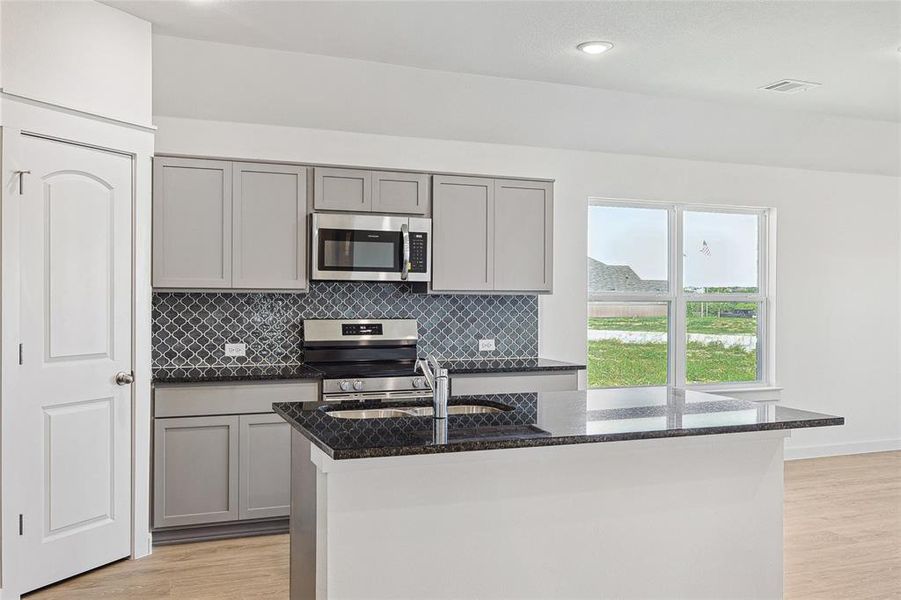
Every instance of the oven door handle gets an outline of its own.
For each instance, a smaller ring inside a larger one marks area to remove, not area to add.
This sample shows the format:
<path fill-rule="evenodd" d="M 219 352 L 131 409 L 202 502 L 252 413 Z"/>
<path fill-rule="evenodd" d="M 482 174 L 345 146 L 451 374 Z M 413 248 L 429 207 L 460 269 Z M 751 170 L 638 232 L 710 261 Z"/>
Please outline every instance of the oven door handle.
<path fill-rule="evenodd" d="M 401 224 L 402 246 L 402 263 L 401 280 L 407 281 L 409 272 L 411 266 L 410 259 L 410 246 L 409 229 L 408 224 Z"/>

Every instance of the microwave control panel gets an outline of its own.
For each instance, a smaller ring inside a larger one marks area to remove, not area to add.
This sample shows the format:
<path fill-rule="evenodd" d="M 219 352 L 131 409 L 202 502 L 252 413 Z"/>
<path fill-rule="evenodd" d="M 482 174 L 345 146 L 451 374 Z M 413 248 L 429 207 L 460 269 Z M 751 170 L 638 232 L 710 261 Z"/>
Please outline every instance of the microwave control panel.
<path fill-rule="evenodd" d="M 410 272 L 417 273 L 427 273 L 428 234 L 424 232 L 410 232 L 409 236 L 410 240 L 410 259 L 411 265 Z"/>

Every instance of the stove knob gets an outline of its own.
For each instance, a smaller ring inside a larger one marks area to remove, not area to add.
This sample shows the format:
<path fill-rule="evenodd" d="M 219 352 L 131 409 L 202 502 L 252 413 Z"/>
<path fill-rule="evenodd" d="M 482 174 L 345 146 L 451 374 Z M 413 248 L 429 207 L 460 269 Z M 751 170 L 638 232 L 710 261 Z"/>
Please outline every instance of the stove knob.
<path fill-rule="evenodd" d="M 357 380 L 353 382 L 353 386 L 354 390 L 359 391 L 363 389 L 364 385 L 362 381 L 358 380 Z"/>
<path fill-rule="evenodd" d="M 339 383 L 340 390 L 345 391 L 349 391 L 351 388 L 351 383 L 348 381 L 344 380 Z"/>

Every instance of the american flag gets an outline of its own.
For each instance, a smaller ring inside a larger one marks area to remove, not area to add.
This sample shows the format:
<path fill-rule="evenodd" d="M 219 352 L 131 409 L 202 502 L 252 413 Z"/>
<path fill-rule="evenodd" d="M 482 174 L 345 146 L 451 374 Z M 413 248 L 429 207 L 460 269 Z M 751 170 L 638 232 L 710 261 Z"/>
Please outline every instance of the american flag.
<path fill-rule="evenodd" d="M 704 240 L 700 249 L 699 252 L 707 256 L 711 256 L 711 251 L 706 240 Z"/>

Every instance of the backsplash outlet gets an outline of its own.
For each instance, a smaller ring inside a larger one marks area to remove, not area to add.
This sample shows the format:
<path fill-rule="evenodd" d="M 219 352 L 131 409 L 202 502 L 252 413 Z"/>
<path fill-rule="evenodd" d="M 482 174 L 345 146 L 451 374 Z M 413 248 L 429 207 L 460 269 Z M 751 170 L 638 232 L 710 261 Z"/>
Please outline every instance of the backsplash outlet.
<path fill-rule="evenodd" d="M 415 318 L 419 323 L 420 355 L 433 354 L 442 358 L 529 357 L 538 355 L 538 312 L 536 296 L 427 295 L 413 292 L 408 284 L 364 282 L 313 282 L 308 294 L 265 293 L 157 292 L 153 294 L 153 366 L 157 368 L 195 366 L 258 365 L 290 365 L 302 362 L 302 320 L 310 318 Z M 223 349 L 225 344 L 237 339 L 246 343 L 246 357 L 225 357 Z M 497 348 L 490 352 L 478 352 L 478 340 L 495 338 Z"/>

